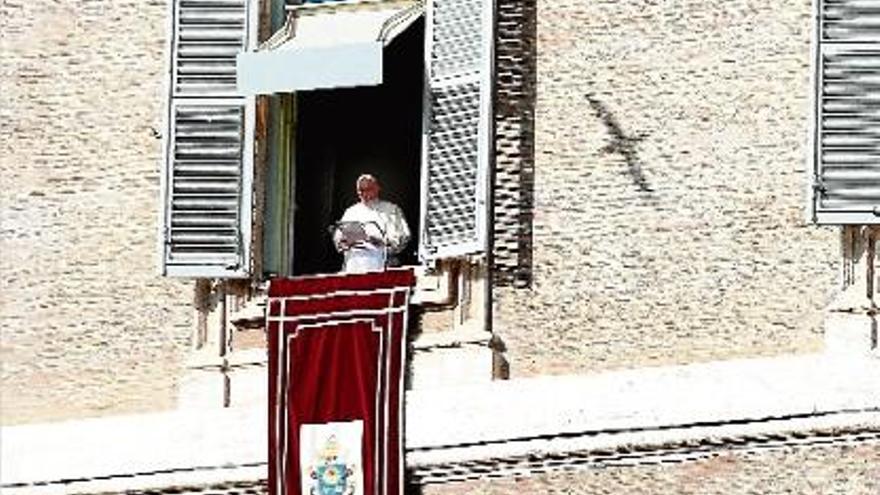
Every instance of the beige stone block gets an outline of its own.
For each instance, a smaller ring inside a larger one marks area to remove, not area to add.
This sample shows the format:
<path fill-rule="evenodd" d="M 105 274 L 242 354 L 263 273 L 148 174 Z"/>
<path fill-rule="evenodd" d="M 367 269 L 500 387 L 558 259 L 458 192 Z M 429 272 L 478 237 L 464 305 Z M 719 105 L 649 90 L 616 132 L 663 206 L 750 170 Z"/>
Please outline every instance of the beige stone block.
<path fill-rule="evenodd" d="M 414 389 L 455 386 L 489 382 L 493 379 L 494 352 L 490 345 L 492 335 L 488 331 L 451 331 L 422 335 L 413 344 L 410 371 L 410 388 Z"/>
<path fill-rule="evenodd" d="M 231 407 L 266 404 L 268 395 L 267 355 L 264 349 L 255 350 L 239 351 L 231 353 L 228 358 L 229 402 Z"/>
<path fill-rule="evenodd" d="M 229 379 L 222 369 L 221 365 L 205 367 L 188 369 L 181 378 L 178 393 L 177 409 L 192 409 L 221 408 L 226 405 L 226 399 L 229 388 Z"/>
<path fill-rule="evenodd" d="M 872 355 L 880 357 L 878 350 L 878 316 L 870 312 L 830 312 L 826 318 L 825 325 L 825 352 L 829 354 L 860 356 Z"/>

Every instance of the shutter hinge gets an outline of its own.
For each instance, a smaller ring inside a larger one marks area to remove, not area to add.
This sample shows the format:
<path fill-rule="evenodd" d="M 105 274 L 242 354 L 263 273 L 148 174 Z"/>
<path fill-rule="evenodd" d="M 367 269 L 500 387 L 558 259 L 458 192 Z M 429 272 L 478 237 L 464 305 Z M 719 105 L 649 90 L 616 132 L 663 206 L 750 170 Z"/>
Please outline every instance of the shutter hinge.
<path fill-rule="evenodd" d="M 164 229 L 164 243 L 166 246 L 171 245 L 170 227 L 166 226 Z"/>
<path fill-rule="evenodd" d="M 815 180 L 812 185 L 812 187 L 813 191 L 818 193 L 824 196 L 827 192 L 827 188 L 824 183 L 820 180 Z"/>

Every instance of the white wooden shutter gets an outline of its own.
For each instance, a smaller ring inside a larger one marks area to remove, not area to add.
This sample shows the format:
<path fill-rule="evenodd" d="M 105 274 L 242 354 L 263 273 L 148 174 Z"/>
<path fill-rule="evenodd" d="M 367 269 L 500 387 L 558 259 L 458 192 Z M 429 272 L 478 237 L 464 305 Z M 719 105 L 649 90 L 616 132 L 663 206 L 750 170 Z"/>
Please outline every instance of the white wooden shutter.
<path fill-rule="evenodd" d="M 813 163 L 812 206 L 813 220 L 822 224 L 880 224 L 880 0 L 815 0 L 817 8 L 815 94 L 815 124 L 813 134 Z"/>
<path fill-rule="evenodd" d="M 162 188 L 162 273 L 171 276 L 214 277 L 248 277 L 250 268 L 251 212 L 254 102 L 252 98 L 239 95 L 236 90 L 235 55 L 247 48 L 251 27 L 248 0 L 173 0 L 171 8 L 169 91 Z"/>
<path fill-rule="evenodd" d="M 173 91 L 175 96 L 236 96 L 236 54 L 246 49 L 248 30 L 248 0 L 174 0 L 176 8 L 174 16 L 174 42 Z"/>
<path fill-rule="evenodd" d="M 486 251 L 487 232 L 488 177 L 491 159 L 494 0 L 429 0 L 426 18 L 426 86 L 423 133 L 421 233 L 420 256 L 424 259 L 435 259 Z"/>

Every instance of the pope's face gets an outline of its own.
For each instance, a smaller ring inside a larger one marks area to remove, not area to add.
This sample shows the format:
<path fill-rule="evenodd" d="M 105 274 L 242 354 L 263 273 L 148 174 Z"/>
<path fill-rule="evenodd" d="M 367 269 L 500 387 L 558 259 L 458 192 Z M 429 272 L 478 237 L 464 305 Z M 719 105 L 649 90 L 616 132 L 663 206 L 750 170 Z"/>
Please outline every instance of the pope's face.
<path fill-rule="evenodd" d="M 365 179 L 357 183 L 357 193 L 361 202 L 369 202 L 378 198 L 379 192 L 379 185 L 375 180 Z"/>

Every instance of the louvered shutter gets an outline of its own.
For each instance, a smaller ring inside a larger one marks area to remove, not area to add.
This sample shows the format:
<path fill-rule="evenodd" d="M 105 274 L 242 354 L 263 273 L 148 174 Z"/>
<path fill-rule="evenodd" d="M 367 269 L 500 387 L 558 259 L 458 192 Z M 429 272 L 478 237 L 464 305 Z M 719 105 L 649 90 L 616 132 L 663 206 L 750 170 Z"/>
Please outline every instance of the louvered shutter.
<path fill-rule="evenodd" d="M 423 260 L 485 252 L 487 239 L 488 178 L 491 158 L 494 0 L 429 0 L 426 19 L 426 89 L 423 130 L 422 187 L 422 212 L 420 254 Z"/>
<path fill-rule="evenodd" d="M 251 29 L 247 0 L 173 0 L 171 16 L 170 73 L 165 157 L 163 170 L 162 273 L 172 276 L 212 277 L 243 277 L 249 275 L 250 255 L 254 101 L 252 97 L 240 96 L 236 90 L 236 53 L 246 50 Z"/>
<path fill-rule="evenodd" d="M 880 223 L 880 3 L 876 0 L 816 0 L 818 13 L 815 85 L 816 89 L 815 127 L 813 135 L 813 220 L 823 224 L 869 224 Z"/>

